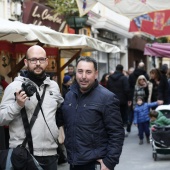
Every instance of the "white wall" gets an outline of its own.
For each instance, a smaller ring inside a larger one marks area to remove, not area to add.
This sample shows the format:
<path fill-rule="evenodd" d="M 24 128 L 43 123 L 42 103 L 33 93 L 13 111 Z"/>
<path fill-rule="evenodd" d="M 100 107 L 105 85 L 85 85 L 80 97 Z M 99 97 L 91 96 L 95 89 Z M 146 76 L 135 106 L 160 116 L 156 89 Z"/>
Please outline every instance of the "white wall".
<path fill-rule="evenodd" d="M 7 19 L 18 20 L 19 16 L 20 18 L 21 12 L 21 2 L 19 1 L 14 2 L 11 0 L 0 0 L 0 18 Z"/>
<path fill-rule="evenodd" d="M 4 18 L 5 19 L 7 14 L 6 13 L 7 8 L 6 4 L 7 0 L 1 0 L 0 3 L 0 18 Z"/>

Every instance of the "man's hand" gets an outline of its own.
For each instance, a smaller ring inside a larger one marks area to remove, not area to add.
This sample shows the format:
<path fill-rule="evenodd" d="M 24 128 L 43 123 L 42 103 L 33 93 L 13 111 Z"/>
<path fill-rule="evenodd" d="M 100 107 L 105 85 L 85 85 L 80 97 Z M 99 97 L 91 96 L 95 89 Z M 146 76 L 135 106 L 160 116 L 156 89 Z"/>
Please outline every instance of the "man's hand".
<path fill-rule="evenodd" d="M 104 165 L 106 164 L 104 164 L 102 159 L 98 159 L 100 160 L 96 160 L 101 164 L 101 170 L 110 170 Z"/>
<path fill-rule="evenodd" d="M 16 100 L 19 106 L 24 107 L 25 103 L 28 98 L 25 92 L 26 91 L 20 91 L 22 90 L 18 91 L 15 93 L 16 97 Z"/>

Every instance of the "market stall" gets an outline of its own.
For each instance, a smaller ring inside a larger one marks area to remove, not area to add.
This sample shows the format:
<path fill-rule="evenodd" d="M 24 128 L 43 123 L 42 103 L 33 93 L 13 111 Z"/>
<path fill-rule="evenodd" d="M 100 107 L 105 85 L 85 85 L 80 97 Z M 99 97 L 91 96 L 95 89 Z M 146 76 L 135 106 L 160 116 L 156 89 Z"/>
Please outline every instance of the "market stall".
<path fill-rule="evenodd" d="M 70 63 L 79 56 L 81 55 L 81 52 L 98 50 L 109 53 L 116 53 L 120 51 L 120 50 L 117 46 L 106 43 L 90 37 L 83 35 L 69 34 L 57 32 L 45 26 L 38 26 L 31 24 L 26 24 L 16 21 L 11 21 L 0 19 L 0 23 L 1 27 L 0 28 L 0 52 L 3 56 L 7 55 L 12 62 L 10 62 L 11 69 L 7 75 L 14 78 L 18 72 L 24 65 L 24 60 L 25 54 L 30 45 L 37 44 L 41 45 L 45 48 L 47 52 L 47 56 L 53 60 L 53 64 L 57 64 L 56 70 L 59 80 L 60 85 L 60 72 Z M 60 60 L 63 57 L 71 58 L 65 65 L 61 67 Z"/>

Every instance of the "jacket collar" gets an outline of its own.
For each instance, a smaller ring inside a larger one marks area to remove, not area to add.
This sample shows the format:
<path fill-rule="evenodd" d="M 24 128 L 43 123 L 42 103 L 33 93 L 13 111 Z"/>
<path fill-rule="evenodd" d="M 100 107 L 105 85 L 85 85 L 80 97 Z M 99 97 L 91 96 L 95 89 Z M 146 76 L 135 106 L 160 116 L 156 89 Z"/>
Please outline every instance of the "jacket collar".
<path fill-rule="evenodd" d="M 80 87 L 78 83 L 75 81 L 75 82 L 72 86 L 71 84 L 70 90 L 77 94 L 77 95 L 82 94 L 89 94 L 90 93 L 99 85 L 98 80 L 95 80 L 94 84 L 93 85 L 87 92 L 83 93 L 80 91 Z"/>

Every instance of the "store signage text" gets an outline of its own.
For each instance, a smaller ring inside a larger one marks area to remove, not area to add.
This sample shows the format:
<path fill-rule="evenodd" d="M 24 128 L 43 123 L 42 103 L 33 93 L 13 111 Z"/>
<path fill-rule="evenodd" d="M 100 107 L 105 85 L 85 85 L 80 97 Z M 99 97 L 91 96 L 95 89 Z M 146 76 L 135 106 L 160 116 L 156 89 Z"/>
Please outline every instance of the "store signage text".
<path fill-rule="evenodd" d="M 40 7 L 36 6 L 33 11 L 32 16 L 32 17 L 37 18 L 41 20 L 45 20 L 52 21 L 52 22 L 61 24 L 62 23 L 61 18 L 58 17 L 58 14 L 50 15 L 52 14 L 50 14 L 48 9 L 43 10 L 42 12 L 38 12 L 38 8 Z M 33 21 L 36 22 L 38 21 Z"/>
<path fill-rule="evenodd" d="M 32 2 L 28 1 L 30 2 L 24 2 L 23 15 L 23 22 L 27 24 L 42 25 L 44 25 L 50 28 L 55 30 L 56 31 L 63 32 L 64 28 L 65 28 L 66 22 L 64 19 L 64 16 L 58 14 L 53 12 L 52 8 L 46 6 L 42 4 L 36 2 Z"/>

